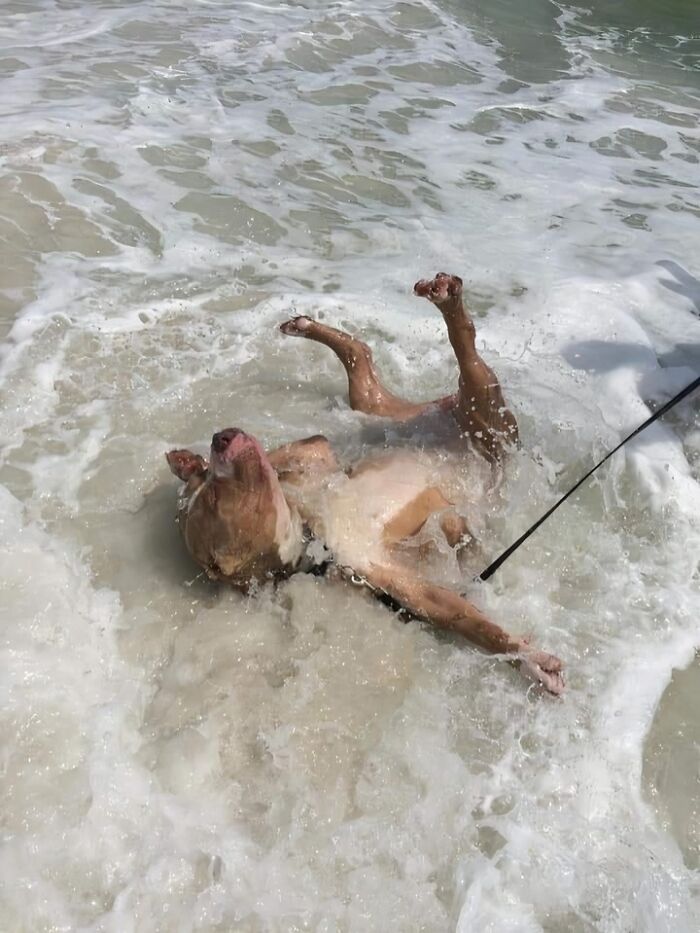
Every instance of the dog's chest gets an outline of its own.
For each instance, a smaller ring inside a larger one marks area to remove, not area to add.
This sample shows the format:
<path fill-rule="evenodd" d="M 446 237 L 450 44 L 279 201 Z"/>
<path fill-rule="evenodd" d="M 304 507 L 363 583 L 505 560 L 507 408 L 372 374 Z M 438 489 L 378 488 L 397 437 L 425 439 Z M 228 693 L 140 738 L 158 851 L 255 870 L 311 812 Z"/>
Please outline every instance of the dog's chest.
<path fill-rule="evenodd" d="M 380 563 L 385 558 L 383 536 L 386 525 L 421 494 L 431 483 L 431 471 L 420 461 L 408 455 L 386 459 L 363 468 L 351 476 L 339 475 L 332 478 L 320 494 L 316 504 L 317 530 L 338 561 L 359 569 L 371 563 Z"/>

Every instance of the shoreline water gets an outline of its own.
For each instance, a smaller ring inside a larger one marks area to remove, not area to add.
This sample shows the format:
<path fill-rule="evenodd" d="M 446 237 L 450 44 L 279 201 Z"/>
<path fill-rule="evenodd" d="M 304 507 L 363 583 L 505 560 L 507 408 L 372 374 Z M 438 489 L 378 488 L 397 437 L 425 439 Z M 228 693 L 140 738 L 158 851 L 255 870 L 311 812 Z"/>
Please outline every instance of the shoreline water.
<path fill-rule="evenodd" d="M 698 401 L 690 399 L 617 456 L 476 598 L 498 621 L 567 659 L 569 689 L 561 705 L 537 698 L 512 671 L 425 627 L 404 624 L 348 589 L 301 577 L 252 601 L 207 586 L 184 556 L 173 522 L 176 492 L 162 454 L 174 445 L 204 448 L 213 431 L 236 422 L 269 445 L 322 431 L 349 460 L 372 446 L 414 441 L 347 408 L 340 367 L 323 349 L 277 336 L 276 323 L 304 312 L 364 335 L 392 389 L 411 398 L 436 396 L 454 384 L 455 366 L 439 321 L 409 294 L 414 279 L 442 269 L 462 275 L 484 354 L 497 371 L 520 422 L 524 448 L 513 458 L 497 510 L 476 514 L 485 550 L 497 554 L 605 451 L 698 373 L 700 339 L 697 254 L 700 73 L 689 8 L 516 3 L 391 2 L 187 4 L 33 1 L 3 5 L 0 20 L 3 141 L 0 145 L 0 408 L 5 692 L 1 927 L 8 930 L 303 930 L 694 931 L 699 921 L 691 703 L 697 699 Z"/>

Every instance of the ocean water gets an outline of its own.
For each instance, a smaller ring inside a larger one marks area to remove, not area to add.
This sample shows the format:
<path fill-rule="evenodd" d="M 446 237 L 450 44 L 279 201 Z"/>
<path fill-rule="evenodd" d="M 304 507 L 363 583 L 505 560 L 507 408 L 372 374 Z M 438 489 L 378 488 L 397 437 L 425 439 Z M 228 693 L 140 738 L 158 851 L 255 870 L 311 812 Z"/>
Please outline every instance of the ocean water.
<path fill-rule="evenodd" d="M 249 599 L 205 584 L 184 553 L 173 521 L 177 489 L 162 454 L 175 445 L 205 450 L 213 430 L 240 425 L 269 445 L 323 431 L 348 459 L 380 446 L 421 441 L 348 409 L 341 368 L 324 348 L 282 338 L 275 326 L 291 314 L 307 313 L 366 336 L 392 389 L 417 400 L 449 391 L 457 372 L 440 321 L 410 293 L 413 280 L 442 269 L 462 275 L 484 354 L 497 370 L 520 423 L 524 447 L 511 461 L 497 504 L 472 507 L 486 564 L 605 451 L 700 369 L 700 37 L 695 3 L 514 0 L 287 0 L 4 0 L 0 9 L 0 502 L 2 597 L 0 930 L 112 933 L 211 931 L 431 931 L 552 933 L 696 931 L 700 922 L 699 664 L 700 400 L 692 397 L 625 449 L 486 584 L 463 583 L 493 618 L 566 659 L 568 691 L 561 703 L 538 695 L 512 669 L 420 624 L 407 625 L 351 588 L 301 576 Z"/>

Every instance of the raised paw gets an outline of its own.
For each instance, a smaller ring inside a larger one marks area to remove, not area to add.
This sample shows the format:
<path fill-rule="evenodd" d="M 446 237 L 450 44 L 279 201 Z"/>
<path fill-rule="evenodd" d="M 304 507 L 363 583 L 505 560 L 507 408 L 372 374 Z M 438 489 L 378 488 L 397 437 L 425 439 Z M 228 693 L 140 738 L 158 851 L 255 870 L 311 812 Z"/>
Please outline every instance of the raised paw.
<path fill-rule="evenodd" d="M 564 665 L 562 661 L 555 656 L 542 651 L 530 648 L 525 644 L 519 656 L 521 663 L 521 670 L 529 675 L 551 694 L 558 696 L 564 692 L 565 684 L 562 672 Z"/>
<path fill-rule="evenodd" d="M 460 297 L 462 293 L 462 279 L 456 276 L 441 272 L 440 271 L 432 280 L 422 279 L 415 283 L 414 288 L 414 292 L 417 296 L 424 297 L 436 304 Z"/>
<path fill-rule="evenodd" d="M 298 316 L 281 324 L 279 328 L 282 333 L 288 336 L 293 336 L 302 337 L 306 336 L 309 329 L 314 323 L 311 319 L 305 316 Z"/>

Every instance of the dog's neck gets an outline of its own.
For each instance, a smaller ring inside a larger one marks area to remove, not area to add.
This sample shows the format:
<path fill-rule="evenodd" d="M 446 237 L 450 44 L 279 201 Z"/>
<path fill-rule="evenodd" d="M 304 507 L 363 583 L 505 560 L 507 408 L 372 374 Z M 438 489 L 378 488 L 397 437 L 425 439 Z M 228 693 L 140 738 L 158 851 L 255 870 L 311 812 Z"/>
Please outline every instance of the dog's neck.
<path fill-rule="evenodd" d="M 306 540 L 304 525 L 298 511 L 291 503 L 287 502 L 287 510 L 278 512 L 277 526 L 275 536 L 280 558 L 284 566 L 285 572 L 291 573 L 295 572 L 305 556 Z"/>

